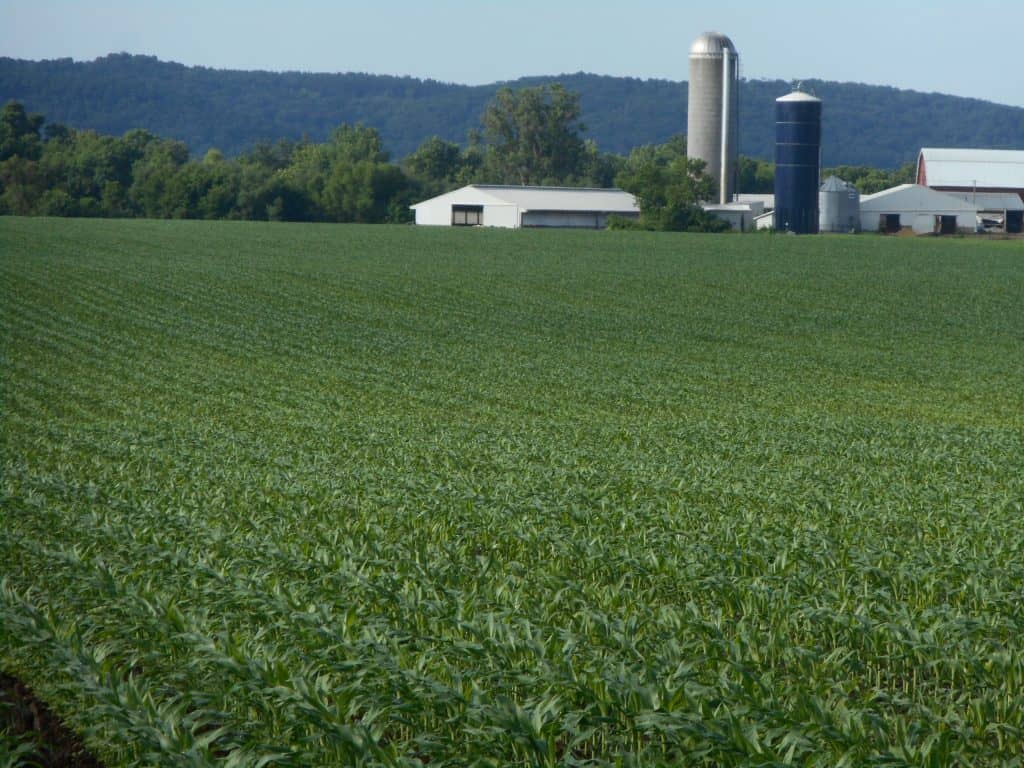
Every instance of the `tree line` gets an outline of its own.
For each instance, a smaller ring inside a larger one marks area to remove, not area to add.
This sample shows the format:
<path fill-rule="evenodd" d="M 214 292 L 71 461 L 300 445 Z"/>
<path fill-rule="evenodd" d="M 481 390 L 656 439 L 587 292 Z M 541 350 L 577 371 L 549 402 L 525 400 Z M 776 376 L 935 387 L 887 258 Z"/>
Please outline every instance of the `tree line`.
<path fill-rule="evenodd" d="M 185 143 L 133 128 L 119 138 L 46 122 L 41 115 L 29 114 L 19 102 L 8 102 L 0 116 L 0 214 L 105 217 L 185 218 L 331 222 L 408 222 L 410 203 L 471 183 L 609 187 L 618 181 L 662 209 L 669 199 L 693 208 L 710 187 L 699 163 L 685 159 L 685 141 L 680 137 L 661 147 L 641 147 L 624 157 L 599 151 L 594 141 L 583 140 L 578 96 L 557 85 L 501 90 L 488 105 L 464 146 L 432 136 L 400 162 L 392 162 L 375 128 L 359 125 L 339 125 L 324 142 L 284 140 L 258 143 L 233 159 L 212 148 L 199 158 L 192 158 Z M 647 226 L 690 225 L 703 220 L 698 210 L 692 217 L 645 216 Z M 693 178 L 673 182 L 677 192 L 666 197 L 649 189 L 680 170 Z M 681 182 L 687 193 L 680 197 Z"/>
<path fill-rule="evenodd" d="M 715 182 L 706 176 L 702 162 L 687 157 L 685 136 L 675 136 L 661 144 L 640 146 L 625 155 L 601 152 L 593 140 L 584 139 L 579 96 L 556 84 L 517 89 L 502 88 L 490 102 L 463 145 L 432 136 L 399 162 L 392 161 L 376 128 L 358 125 L 339 125 L 324 142 L 285 139 L 259 143 L 232 159 L 214 148 L 194 159 L 185 143 L 135 128 L 117 137 L 46 122 L 42 115 L 28 113 L 20 102 L 8 102 L 0 115 L 0 214 L 102 217 L 186 218 L 285 221 L 395 223 L 410 221 L 409 204 L 472 183 L 607 187 L 617 185 L 636 194 L 643 214 L 638 226 L 655 229 L 719 229 L 721 223 L 701 212 L 698 202 L 713 198 Z M 740 191 L 772 192 L 773 168 L 763 161 L 743 157 L 740 166 Z M 894 172 L 846 167 L 846 179 L 867 187 L 893 180 Z"/>

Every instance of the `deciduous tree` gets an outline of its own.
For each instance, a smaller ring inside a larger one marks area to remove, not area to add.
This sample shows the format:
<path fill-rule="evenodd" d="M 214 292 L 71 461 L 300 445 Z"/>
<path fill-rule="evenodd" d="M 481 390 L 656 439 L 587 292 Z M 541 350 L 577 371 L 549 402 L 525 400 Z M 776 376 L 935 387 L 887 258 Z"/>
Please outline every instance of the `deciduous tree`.
<path fill-rule="evenodd" d="M 585 148 L 580 134 L 584 127 L 580 121 L 579 96 L 556 84 L 515 91 L 506 87 L 499 91 L 482 116 L 485 139 L 488 145 L 488 170 L 495 175 L 495 182 L 523 184 L 563 183 L 568 179 L 578 175 Z"/>
<path fill-rule="evenodd" d="M 686 156 L 685 137 L 675 136 L 663 145 L 645 145 L 634 150 L 627 159 L 626 167 L 617 178 L 618 185 L 635 195 L 641 210 L 641 226 L 652 229 L 683 231 L 718 231 L 729 228 L 727 224 L 705 213 L 698 203 L 712 198 L 714 182 L 704 171 L 704 162 Z"/>

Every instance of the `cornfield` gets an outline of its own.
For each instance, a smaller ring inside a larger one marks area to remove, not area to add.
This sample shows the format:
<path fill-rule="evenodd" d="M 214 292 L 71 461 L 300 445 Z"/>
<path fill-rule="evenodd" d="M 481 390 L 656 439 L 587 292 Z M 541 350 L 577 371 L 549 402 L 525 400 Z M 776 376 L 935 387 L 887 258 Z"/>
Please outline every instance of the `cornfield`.
<path fill-rule="evenodd" d="M 1004 766 L 1024 763 L 1024 254 L 1020 242 L 674 235 L 650 233 L 422 230 L 408 227 L 0 219 L 0 319 L 3 401 L 0 554 L 0 669 L 29 683 L 107 766 L 899 766 Z M 16 765 L 20 748 L 8 733 L 0 749 Z"/>

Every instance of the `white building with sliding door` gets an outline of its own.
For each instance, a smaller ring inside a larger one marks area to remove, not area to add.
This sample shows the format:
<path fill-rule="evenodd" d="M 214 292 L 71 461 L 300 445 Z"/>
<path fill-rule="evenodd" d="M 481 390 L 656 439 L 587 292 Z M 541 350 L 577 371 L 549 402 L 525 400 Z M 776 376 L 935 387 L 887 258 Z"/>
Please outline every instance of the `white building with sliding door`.
<path fill-rule="evenodd" d="M 416 225 L 449 226 L 484 226 L 516 229 L 526 227 L 605 228 L 611 215 L 637 219 L 640 211 L 634 196 L 630 193 L 617 189 L 541 187 L 492 185 L 470 185 L 412 205 Z"/>
<path fill-rule="evenodd" d="M 969 202 L 951 195 L 914 184 L 905 184 L 873 194 L 860 196 L 860 213 L 861 229 L 866 232 L 897 233 L 901 231 L 910 230 L 917 234 L 952 234 L 977 231 L 977 207 Z"/>

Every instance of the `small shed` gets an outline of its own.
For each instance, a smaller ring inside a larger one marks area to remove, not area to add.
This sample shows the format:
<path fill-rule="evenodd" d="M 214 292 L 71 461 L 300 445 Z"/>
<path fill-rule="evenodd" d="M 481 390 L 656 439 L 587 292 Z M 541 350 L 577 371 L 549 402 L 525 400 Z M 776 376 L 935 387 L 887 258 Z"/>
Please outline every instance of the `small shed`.
<path fill-rule="evenodd" d="M 976 231 L 976 207 L 965 200 L 915 184 L 904 184 L 870 195 L 860 197 L 860 218 L 862 230 L 870 232 L 898 233 L 902 231 L 911 231 L 917 234 L 952 234 Z"/>
<path fill-rule="evenodd" d="M 453 191 L 412 205 L 417 225 L 450 226 L 482 226 L 518 229 L 524 227 L 604 228 L 612 215 L 638 219 L 640 210 L 633 194 L 619 189 L 572 188 L 556 187 L 488 185 L 469 185 Z"/>
<path fill-rule="evenodd" d="M 763 213 L 764 207 L 761 202 L 734 202 L 721 204 L 703 204 L 701 209 L 729 223 L 731 229 L 743 232 L 750 230 L 755 226 L 755 219 Z"/>

